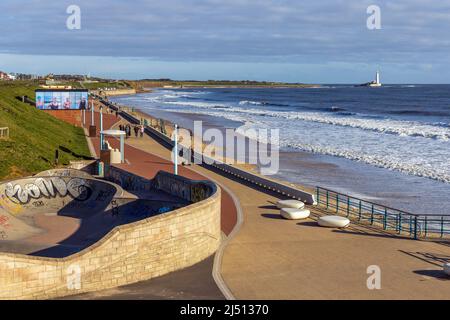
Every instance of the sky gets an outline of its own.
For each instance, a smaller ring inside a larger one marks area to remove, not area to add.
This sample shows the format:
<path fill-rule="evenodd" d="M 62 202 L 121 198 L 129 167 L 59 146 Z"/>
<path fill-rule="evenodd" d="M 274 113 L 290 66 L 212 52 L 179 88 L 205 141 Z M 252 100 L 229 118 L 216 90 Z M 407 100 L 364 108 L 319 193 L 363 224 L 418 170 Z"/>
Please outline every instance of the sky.
<path fill-rule="evenodd" d="M 380 69 L 382 83 L 450 83 L 450 0 L 378 0 L 132 0 L 57 0 L 1 0 L 0 5 L 0 71 L 42 74 L 51 73 L 71 73 L 113 78 L 139 79 L 143 78 L 259 80 L 313 83 L 361 83 L 373 80 L 376 69 Z M 81 11 L 81 30 L 69 30 L 65 23 L 70 15 L 66 11 L 70 5 L 78 5 Z M 379 6 L 381 14 L 381 29 L 367 29 L 367 8 L 371 5 Z"/>

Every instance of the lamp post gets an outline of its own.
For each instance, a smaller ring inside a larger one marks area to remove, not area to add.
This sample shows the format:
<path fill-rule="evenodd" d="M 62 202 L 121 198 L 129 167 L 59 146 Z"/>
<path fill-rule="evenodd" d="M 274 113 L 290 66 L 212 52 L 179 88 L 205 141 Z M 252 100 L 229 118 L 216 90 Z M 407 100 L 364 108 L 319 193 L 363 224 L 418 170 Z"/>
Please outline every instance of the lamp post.
<path fill-rule="evenodd" d="M 177 124 L 175 124 L 174 135 L 174 174 L 177 175 L 178 175 L 178 128 Z"/>
<path fill-rule="evenodd" d="M 95 125 L 94 118 L 94 112 L 95 106 L 93 102 L 92 101 L 91 108 L 91 126 L 94 126 Z"/>
<path fill-rule="evenodd" d="M 99 109 L 100 115 L 100 132 L 103 132 L 103 111 L 102 113 L 103 108 L 101 105 Z M 100 150 L 103 150 L 103 144 L 104 140 L 103 135 L 100 135 Z"/>
<path fill-rule="evenodd" d="M 121 162 L 124 163 L 125 163 L 124 152 L 124 142 L 125 136 L 126 135 L 122 134 L 120 136 L 120 142 L 121 158 Z"/>

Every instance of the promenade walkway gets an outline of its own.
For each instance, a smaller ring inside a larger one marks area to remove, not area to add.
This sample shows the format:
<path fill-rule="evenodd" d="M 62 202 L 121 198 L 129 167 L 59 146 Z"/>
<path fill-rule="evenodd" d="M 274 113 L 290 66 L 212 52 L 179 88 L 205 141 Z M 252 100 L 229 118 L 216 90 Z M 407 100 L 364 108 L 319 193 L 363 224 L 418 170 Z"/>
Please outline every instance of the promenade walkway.
<path fill-rule="evenodd" d="M 276 195 L 228 178 L 197 165 L 181 169 L 182 174 L 188 174 L 186 170 L 191 171 L 217 182 L 233 196 L 237 196 L 243 216 L 243 222 L 237 234 L 229 240 L 224 250 L 220 268 L 222 278 L 235 298 L 242 299 L 450 299 L 450 280 L 442 275 L 442 263 L 450 261 L 450 242 L 415 241 L 408 238 L 396 237 L 377 229 L 353 223 L 348 229 L 342 230 L 318 228 L 314 218 L 327 213 L 318 207 L 311 207 L 313 218 L 306 221 L 288 221 L 280 219 L 274 204 L 278 199 Z M 126 159 L 137 150 L 168 161 L 171 152 L 149 137 L 131 138 L 127 140 Z M 367 268 L 372 265 L 380 266 L 381 272 L 381 290 L 368 290 L 367 285 Z M 155 164 L 155 160 L 143 160 L 142 167 L 149 161 L 149 167 Z M 145 174 L 149 175 L 149 168 L 145 168 Z M 133 159 L 128 159 L 133 166 Z M 227 213 L 222 213 L 227 220 Z"/>

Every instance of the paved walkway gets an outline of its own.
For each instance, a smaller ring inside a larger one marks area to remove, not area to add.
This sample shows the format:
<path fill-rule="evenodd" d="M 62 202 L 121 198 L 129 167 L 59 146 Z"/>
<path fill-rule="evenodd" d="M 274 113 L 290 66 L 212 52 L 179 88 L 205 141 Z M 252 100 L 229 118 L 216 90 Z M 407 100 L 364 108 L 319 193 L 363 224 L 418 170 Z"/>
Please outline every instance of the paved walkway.
<path fill-rule="evenodd" d="M 424 241 L 416 241 L 406 238 L 394 237 L 380 230 L 353 223 L 351 227 L 344 230 L 317 228 L 314 217 L 327 213 L 320 208 L 312 207 L 313 218 L 303 222 L 281 220 L 273 204 L 278 200 L 277 195 L 264 192 L 252 186 L 248 186 L 194 164 L 190 169 L 221 184 L 238 197 L 244 216 L 244 221 L 238 233 L 228 244 L 224 252 L 221 267 L 221 275 L 234 296 L 239 299 L 450 299 L 450 280 L 442 275 L 442 263 L 450 261 L 450 244 Z M 142 151 L 147 151 L 164 159 L 170 159 L 170 152 L 149 137 L 128 139 L 127 145 Z M 381 268 L 381 290 L 367 290 L 367 268 L 374 264 Z"/>
<path fill-rule="evenodd" d="M 142 138 L 134 138 L 134 131 L 131 137 L 125 140 L 125 157 L 126 163 L 115 165 L 118 167 L 146 178 L 151 179 L 161 170 L 173 173 L 175 168 L 170 160 L 170 153 L 165 157 L 161 157 L 158 152 L 151 152 L 162 147 L 157 143 L 146 135 Z M 228 235 L 231 231 L 236 223 L 237 219 L 237 215 L 236 208 L 229 193 L 221 189 L 222 193 L 222 206 L 221 210 L 222 214 L 221 221 L 223 232 Z M 178 170 L 179 175 L 195 180 L 207 180 L 209 178 L 200 172 L 191 170 L 190 167 L 186 167 L 180 166 Z M 119 123 L 124 123 L 125 121 L 112 115 L 104 115 L 104 128 L 117 128 Z M 98 156 L 100 153 L 100 139 L 98 137 L 90 139 Z M 119 149 L 120 145 L 118 139 L 112 138 L 107 138 L 113 148 Z M 145 145 L 145 148 L 135 148 L 140 145 Z M 99 124 L 99 119 L 94 122 Z M 96 118 L 99 116 L 96 113 Z"/>
<path fill-rule="evenodd" d="M 108 300 L 112 299 L 117 300 L 191 300 L 224 300 L 223 295 L 217 287 L 211 275 L 211 271 L 213 263 L 213 256 L 191 267 L 175 272 L 156 278 L 106 290 L 86 293 L 75 296 L 62 297 L 61 300 L 70 300 L 74 299 L 85 300 Z"/>
<path fill-rule="evenodd" d="M 225 299 L 214 280 L 212 273 L 214 260 L 213 256 L 185 270 L 177 271 L 161 277 L 113 289 L 67 297 L 67 299 L 189 299 Z M 134 136 L 133 131 L 133 138 L 126 139 L 125 152 L 126 163 L 116 166 L 149 179 L 153 178 L 160 170 L 173 172 L 173 164 L 168 160 L 136 148 L 131 145 L 131 141 L 138 141 Z M 237 216 L 236 208 L 230 195 L 226 191 L 222 191 L 222 204 L 221 213 L 224 215 L 221 220 L 223 234 L 229 234 L 236 222 Z M 98 156 L 100 154 L 99 123 L 99 114 L 95 112 L 94 122 L 97 126 L 97 137 L 88 139 L 93 150 Z M 179 167 L 179 174 L 194 180 L 204 180 L 209 179 L 204 176 L 187 168 Z M 109 114 L 103 114 L 103 128 L 116 128 L 121 119 Z M 114 138 L 106 138 L 114 148 L 119 148 L 119 141 Z M 90 126 L 90 113 L 86 126 Z M 151 142 L 151 138 L 145 137 L 146 142 Z"/>

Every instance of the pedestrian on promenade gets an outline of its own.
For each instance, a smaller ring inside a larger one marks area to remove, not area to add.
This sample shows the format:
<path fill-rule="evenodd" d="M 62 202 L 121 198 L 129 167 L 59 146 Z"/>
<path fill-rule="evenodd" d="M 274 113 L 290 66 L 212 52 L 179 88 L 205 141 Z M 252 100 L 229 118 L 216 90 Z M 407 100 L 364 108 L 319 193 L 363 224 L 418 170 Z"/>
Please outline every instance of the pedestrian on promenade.
<path fill-rule="evenodd" d="M 145 130 L 144 125 L 141 125 L 140 128 L 140 138 L 143 138 L 144 132 Z"/>
<path fill-rule="evenodd" d="M 134 126 L 135 137 L 137 138 L 138 137 L 139 127 L 138 126 Z"/>
<path fill-rule="evenodd" d="M 126 128 L 125 132 L 126 130 L 126 138 L 130 137 L 131 135 L 131 128 L 129 124 L 127 124 L 125 130 Z"/>

